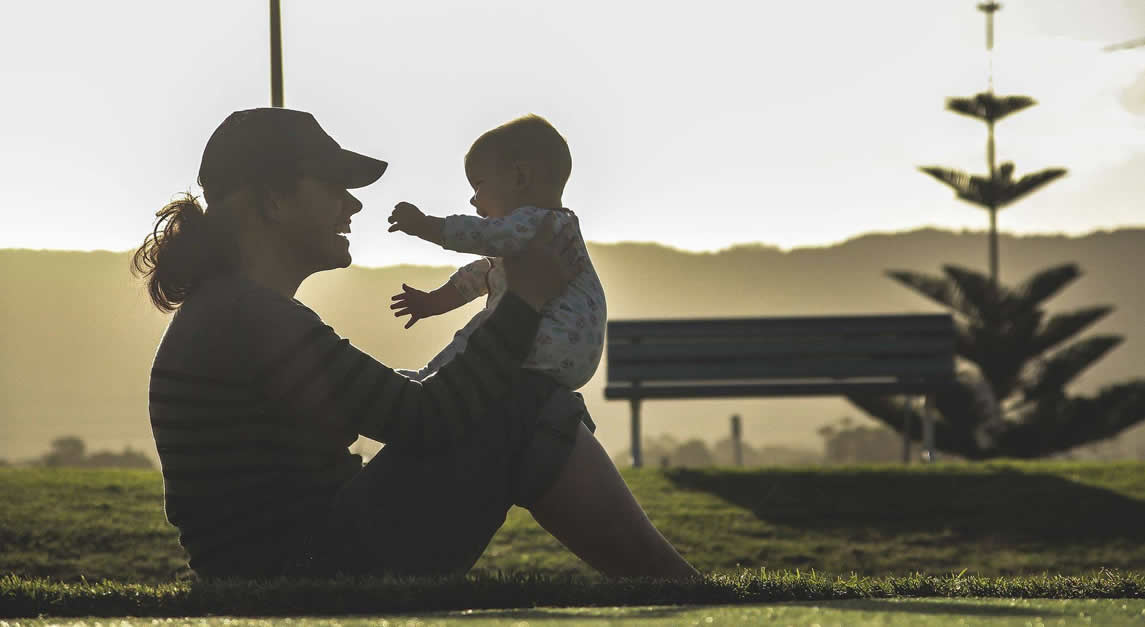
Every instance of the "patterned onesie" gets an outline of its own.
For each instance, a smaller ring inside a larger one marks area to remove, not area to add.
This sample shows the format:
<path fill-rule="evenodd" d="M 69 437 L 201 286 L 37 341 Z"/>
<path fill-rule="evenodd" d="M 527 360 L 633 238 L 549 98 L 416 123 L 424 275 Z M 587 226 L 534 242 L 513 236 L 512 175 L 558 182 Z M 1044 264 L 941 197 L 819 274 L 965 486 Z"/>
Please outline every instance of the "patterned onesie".
<path fill-rule="evenodd" d="M 592 264 L 575 215 L 567 209 L 542 209 L 528 206 L 519 208 L 505 217 L 488 219 L 467 215 L 455 215 L 444 218 L 443 247 L 450 250 L 487 256 L 461 268 L 450 277 L 449 283 L 458 290 L 467 303 L 488 293 L 486 306 L 456 333 L 452 342 L 419 371 L 400 371 L 406 375 L 419 381 L 434 373 L 465 348 L 470 335 L 495 308 L 507 289 L 505 273 L 501 258 L 519 253 L 536 233 L 537 227 L 548 212 L 555 214 L 554 227 L 557 231 L 569 222 L 575 230 L 575 244 L 586 262 L 584 270 L 575 277 L 560 296 L 548 303 L 542 312 L 543 319 L 524 367 L 545 373 L 573 391 L 581 387 L 594 375 L 602 355 L 606 320 L 606 303 L 603 288 Z"/>

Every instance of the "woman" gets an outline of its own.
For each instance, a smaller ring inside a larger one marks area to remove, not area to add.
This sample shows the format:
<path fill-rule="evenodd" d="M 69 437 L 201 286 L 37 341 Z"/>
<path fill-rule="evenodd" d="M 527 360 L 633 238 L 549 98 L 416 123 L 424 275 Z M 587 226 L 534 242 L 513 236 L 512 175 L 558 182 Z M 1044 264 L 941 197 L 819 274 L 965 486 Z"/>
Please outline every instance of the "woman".
<path fill-rule="evenodd" d="M 570 235 L 545 228 L 523 255 L 506 263 L 510 293 L 473 336 L 465 353 L 422 384 L 405 378 L 342 339 L 294 296 L 301 282 L 312 273 L 351 265 L 346 234 L 362 204 L 347 191 L 376 181 L 387 164 L 340 148 L 308 113 L 278 108 L 234 112 L 217 128 L 205 147 L 199 175 L 209 212 L 188 194 L 160 210 L 154 229 L 133 257 L 136 272 L 145 276 L 152 301 L 163 312 L 175 312 L 157 352 L 150 380 L 150 417 L 163 469 L 167 518 L 178 528 L 193 570 L 206 577 L 333 574 L 447 574 L 467 571 L 477 560 L 514 503 L 527 508 L 545 529 L 592 566 L 608 576 L 690 577 L 697 574 L 652 525 L 583 421 L 588 416 L 580 397 L 520 368 L 537 327 L 544 303 L 561 292 L 580 262 L 553 251 L 572 250 Z M 387 444 L 368 465 L 347 449 L 360 434 Z"/>

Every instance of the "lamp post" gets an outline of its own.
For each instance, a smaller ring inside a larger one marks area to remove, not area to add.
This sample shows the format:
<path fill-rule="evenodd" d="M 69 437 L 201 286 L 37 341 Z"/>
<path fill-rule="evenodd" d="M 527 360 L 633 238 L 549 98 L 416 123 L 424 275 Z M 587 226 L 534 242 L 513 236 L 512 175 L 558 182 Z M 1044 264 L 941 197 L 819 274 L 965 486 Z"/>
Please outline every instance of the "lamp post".
<path fill-rule="evenodd" d="M 280 0 L 270 0 L 270 54 L 271 76 L 271 107 L 284 107 L 283 98 L 282 54 L 281 35 Z"/>

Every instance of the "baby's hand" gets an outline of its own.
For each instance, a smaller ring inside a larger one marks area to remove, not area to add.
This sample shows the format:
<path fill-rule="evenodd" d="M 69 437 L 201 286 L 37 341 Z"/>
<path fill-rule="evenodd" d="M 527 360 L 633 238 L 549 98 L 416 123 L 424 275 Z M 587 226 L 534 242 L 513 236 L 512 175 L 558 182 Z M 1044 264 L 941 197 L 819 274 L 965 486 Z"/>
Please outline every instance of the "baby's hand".
<path fill-rule="evenodd" d="M 398 203 L 388 219 L 390 226 L 387 232 L 401 231 L 408 234 L 420 237 L 425 229 L 426 215 L 416 207 L 410 203 L 402 201 Z"/>
<path fill-rule="evenodd" d="M 404 328 L 408 329 L 420 319 L 437 315 L 442 313 L 433 292 L 427 293 L 402 284 L 403 292 L 393 296 L 391 300 L 395 302 L 391 305 L 391 309 L 395 310 L 394 317 L 410 316 L 410 320 L 406 324 Z"/>

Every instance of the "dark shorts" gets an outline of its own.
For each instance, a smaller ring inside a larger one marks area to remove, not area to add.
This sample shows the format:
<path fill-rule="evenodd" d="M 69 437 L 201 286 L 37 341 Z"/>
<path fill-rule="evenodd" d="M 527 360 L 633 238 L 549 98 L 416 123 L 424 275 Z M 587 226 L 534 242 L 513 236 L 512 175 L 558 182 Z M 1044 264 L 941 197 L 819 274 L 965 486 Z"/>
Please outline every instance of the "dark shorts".
<path fill-rule="evenodd" d="M 451 448 L 427 454 L 388 444 L 338 492 L 328 518 L 316 526 L 303 540 L 301 556 L 290 566 L 290 574 L 311 575 L 354 574 L 437 575 L 467 572 L 478 559 L 514 504 L 527 509 L 548 490 L 568 459 L 581 424 L 594 428 L 580 394 L 568 390 L 542 374 L 522 370 L 510 393 L 490 409 L 466 441 Z"/>

